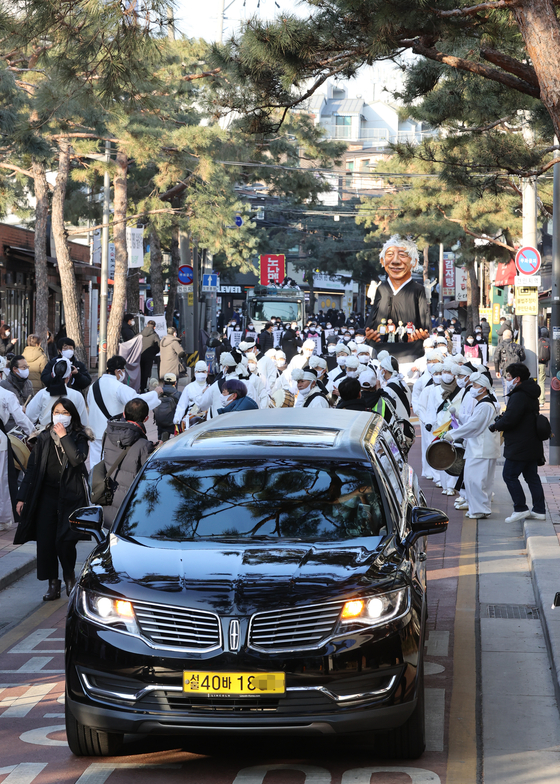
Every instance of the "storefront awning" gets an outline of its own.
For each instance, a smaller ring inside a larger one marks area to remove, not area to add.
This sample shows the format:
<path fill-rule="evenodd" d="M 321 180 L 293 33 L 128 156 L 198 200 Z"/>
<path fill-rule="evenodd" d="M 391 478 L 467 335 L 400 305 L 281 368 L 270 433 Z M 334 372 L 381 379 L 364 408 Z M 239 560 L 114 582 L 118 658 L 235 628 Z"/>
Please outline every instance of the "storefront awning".
<path fill-rule="evenodd" d="M 499 263 L 495 280 L 494 285 L 499 287 L 508 286 L 513 286 L 516 275 L 516 268 L 515 263 L 512 259 L 509 263 Z"/>

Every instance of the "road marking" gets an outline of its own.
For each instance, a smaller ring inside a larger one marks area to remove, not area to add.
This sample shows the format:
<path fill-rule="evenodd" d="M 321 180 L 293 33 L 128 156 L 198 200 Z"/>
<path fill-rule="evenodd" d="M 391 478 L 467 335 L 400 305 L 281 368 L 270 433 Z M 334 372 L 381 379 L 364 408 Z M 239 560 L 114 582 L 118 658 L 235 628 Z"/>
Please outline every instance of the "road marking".
<path fill-rule="evenodd" d="M 381 767 L 357 768 L 344 773 L 341 780 L 341 784 L 371 784 L 371 775 L 378 773 L 405 773 L 410 777 L 412 784 L 441 784 L 441 778 L 435 773 L 426 769 L 400 766 L 390 767 Z M 462 783 L 467 784 L 467 782 Z"/>
<path fill-rule="evenodd" d="M 65 717 L 65 713 L 47 713 L 45 714 L 44 714 L 43 718 L 48 719 L 52 719 L 57 718 L 64 719 Z"/>
<path fill-rule="evenodd" d="M 1 714 L 0 718 L 20 718 L 26 716 L 40 701 L 48 693 L 58 684 L 55 683 L 44 683 L 30 686 L 24 694 L 14 698 L 7 697 L 0 700 L 0 708 L 4 705 L 10 706 Z"/>
<path fill-rule="evenodd" d="M 305 784 L 331 784 L 332 778 L 330 773 L 325 769 L 320 767 L 305 765 L 281 764 L 261 765 L 242 769 L 237 775 L 233 784 L 263 784 L 264 779 L 266 774 L 271 771 L 284 770 L 293 770 L 303 772 L 305 777 Z"/>
<path fill-rule="evenodd" d="M 435 675 L 440 674 L 445 671 L 445 667 L 443 665 L 432 662 L 424 661 L 424 671 L 425 675 Z"/>
<path fill-rule="evenodd" d="M 425 644 L 426 648 L 426 655 L 431 656 L 439 656 L 448 657 L 450 632 L 448 631 L 440 631 L 430 630 L 428 639 Z"/>
<path fill-rule="evenodd" d="M 7 652 L 13 654 L 23 654 L 36 652 L 37 646 L 45 642 L 64 642 L 64 638 L 51 638 L 50 635 L 58 630 L 51 627 L 51 629 L 46 628 L 44 629 L 38 629 L 28 635 Z M 51 654 L 64 653 L 64 649 L 52 649 L 37 652 Z"/>
<path fill-rule="evenodd" d="M 426 730 L 426 750 L 440 752 L 444 750 L 444 728 L 445 706 L 445 689 L 441 688 L 425 688 L 425 698 L 426 704 L 425 708 Z"/>
<path fill-rule="evenodd" d="M 57 732 L 65 731 L 65 724 L 60 724 L 43 727 L 39 727 L 22 733 L 19 737 L 23 742 L 36 745 L 47 746 L 66 746 L 68 745 L 66 741 L 57 740 L 49 738 L 48 735 Z"/>
<path fill-rule="evenodd" d="M 45 674 L 64 674 L 64 669 L 54 669 L 44 670 L 45 666 L 55 657 L 49 656 L 51 657 L 33 657 L 30 659 L 18 669 L 14 670 L 0 670 L 0 674 L 20 674 L 24 673 L 28 674 L 31 673 L 38 674 L 36 673 Z"/>
<path fill-rule="evenodd" d="M 449 740 L 446 784 L 463 784 L 477 781 L 476 695 L 476 650 L 475 627 L 476 599 L 476 521 L 464 517 L 462 525 L 461 547 L 459 556 L 457 597 L 454 627 L 453 664 L 453 680 L 449 724 Z"/>
<path fill-rule="evenodd" d="M 31 784 L 47 765 L 49 763 L 20 763 L 20 764 L 4 768 L 0 768 L 0 776 L 10 774 L 4 779 L 3 784 Z"/>
<path fill-rule="evenodd" d="M 63 606 L 63 601 L 58 602 L 51 602 L 45 603 L 37 610 L 15 627 L 0 638 L 0 654 L 13 646 L 20 640 L 26 636 L 33 630 Z"/>
<path fill-rule="evenodd" d="M 181 764 L 169 763 L 171 764 L 154 764 L 140 762 L 136 763 L 91 763 L 77 781 L 76 784 L 105 784 L 110 775 L 117 770 L 151 769 L 164 770 L 172 769 L 176 770 L 182 768 Z"/>

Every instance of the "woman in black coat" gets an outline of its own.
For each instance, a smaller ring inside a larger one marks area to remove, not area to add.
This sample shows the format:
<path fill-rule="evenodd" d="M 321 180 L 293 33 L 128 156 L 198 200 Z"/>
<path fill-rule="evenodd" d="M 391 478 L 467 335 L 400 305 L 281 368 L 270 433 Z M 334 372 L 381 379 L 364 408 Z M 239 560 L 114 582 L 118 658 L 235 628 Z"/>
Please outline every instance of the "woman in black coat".
<path fill-rule="evenodd" d="M 69 516 L 74 510 L 89 503 L 87 488 L 87 472 L 85 465 L 89 450 L 89 442 L 94 436 L 82 426 L 75 404 L 67 398 L 61 396 L 52 407 L 52 423 L 38 436 L 36 444 L 30 456 L 26 473 L 17 495 L 18 502 L 16 508 L 21 520 L 14 539 L 14 544 L 21 544 L 34 539 L 37 543 L 37 579 L 49 581 L 49 587 L 43 599 L 48 601 L 60 598 L 61 581 L 58 577 L 58 560 L 61 565 L 68 596 L 75 584 L 76 542 L 86 537 L 70 529 Z"/>

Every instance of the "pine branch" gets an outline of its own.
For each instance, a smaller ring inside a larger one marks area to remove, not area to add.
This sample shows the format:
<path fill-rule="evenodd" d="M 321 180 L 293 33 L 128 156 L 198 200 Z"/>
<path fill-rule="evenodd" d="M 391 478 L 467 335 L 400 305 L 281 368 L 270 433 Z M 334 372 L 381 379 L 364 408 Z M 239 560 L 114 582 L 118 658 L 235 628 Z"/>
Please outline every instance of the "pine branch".
<path fill-rule="evenodd" d="M 20 173 L 28 177 L 33 177 L 33 172 L 30 170 L 26 170 L 18 166 L 6 163 L 0 163 L 0 168 L 8 169 L 15 172 Z"/>
<path fill-rule="evenodd" d="M 415 53 L 437 62 L 443 63 L 459 70 L 463 70 L 483 77 L 502 84 L 517 91 L 536 98 L 540 98 L 540 90 L 527 82 L 512 75 L 469 60 L 440 52 L 432 46 L 426 46 L 422 39 L 417 39 L 401 41 L 400 45 L 411 50 Z"/>
<path fill-rule="evenodd" d="M 533 67 L 497 50 L 489 48 L 481 48 L 480 53 L 483 58 L 491 63 L 529 83 L 538 88 L 539 88 L 539 82 Z"/>
<path fill-rule="evenodd" d="M 475 15 L 483 10 L 513 9 L 518 3 L 511 0 L 496 0 L 496 2 L 489 2 L 481 3 L 477 5 L 464 8 L 460 8 L 441 11 L 430 6 L 431 11 L 441 18 L 455 18 Z"/>
<path fill-rule="evenodd" d="M 199 79 L 214 76 L 221 72 L 223 68 L 219 67 L 209 71 L 202 72 L 198 74 L 192 74 L 181 77 L 182 81 L 190 82 Z"/>
<path fill-rule="evenodd" d="M 438 205 L 436 205 L 437 209 L 443 216 L 448 221 L 459 225 L 465 233 L 477 239 L 492 243 L 509 251 L 514 254 L 517 250 L 515 248 L 505 243 L 499 241 L 488 236 L 478 234 L 465 227 L 462 221 L 458 219 L 454 219 L 448 216 L 444 210 Z"/>

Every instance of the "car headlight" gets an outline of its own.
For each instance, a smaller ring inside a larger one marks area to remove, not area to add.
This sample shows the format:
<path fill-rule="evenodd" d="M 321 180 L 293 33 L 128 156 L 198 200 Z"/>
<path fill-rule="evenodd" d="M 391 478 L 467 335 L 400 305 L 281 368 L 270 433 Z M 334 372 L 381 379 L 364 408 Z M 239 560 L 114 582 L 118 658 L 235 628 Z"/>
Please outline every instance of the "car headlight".
<path fill-rule="evenodd" d="M 79 601 L 83 614 L 88 618 L 100 624 L 127 631 L 133 634 L 139 634 L 139 629 L 136 621 L 133 607 L 131 602 L 123 599 L 116 599 L 101 595 L 93 592 L 80 589 Z"/>
<path fill-rule="evenodd" d="M 340 619 L 342 625 L 349 625 L 354 624 L 366 626 L 385 624 L 407 613 L 409 609 L 409 589 L 406 587 L 395 591 L 352 599 L 346 602 L 343 606 Z"/>

